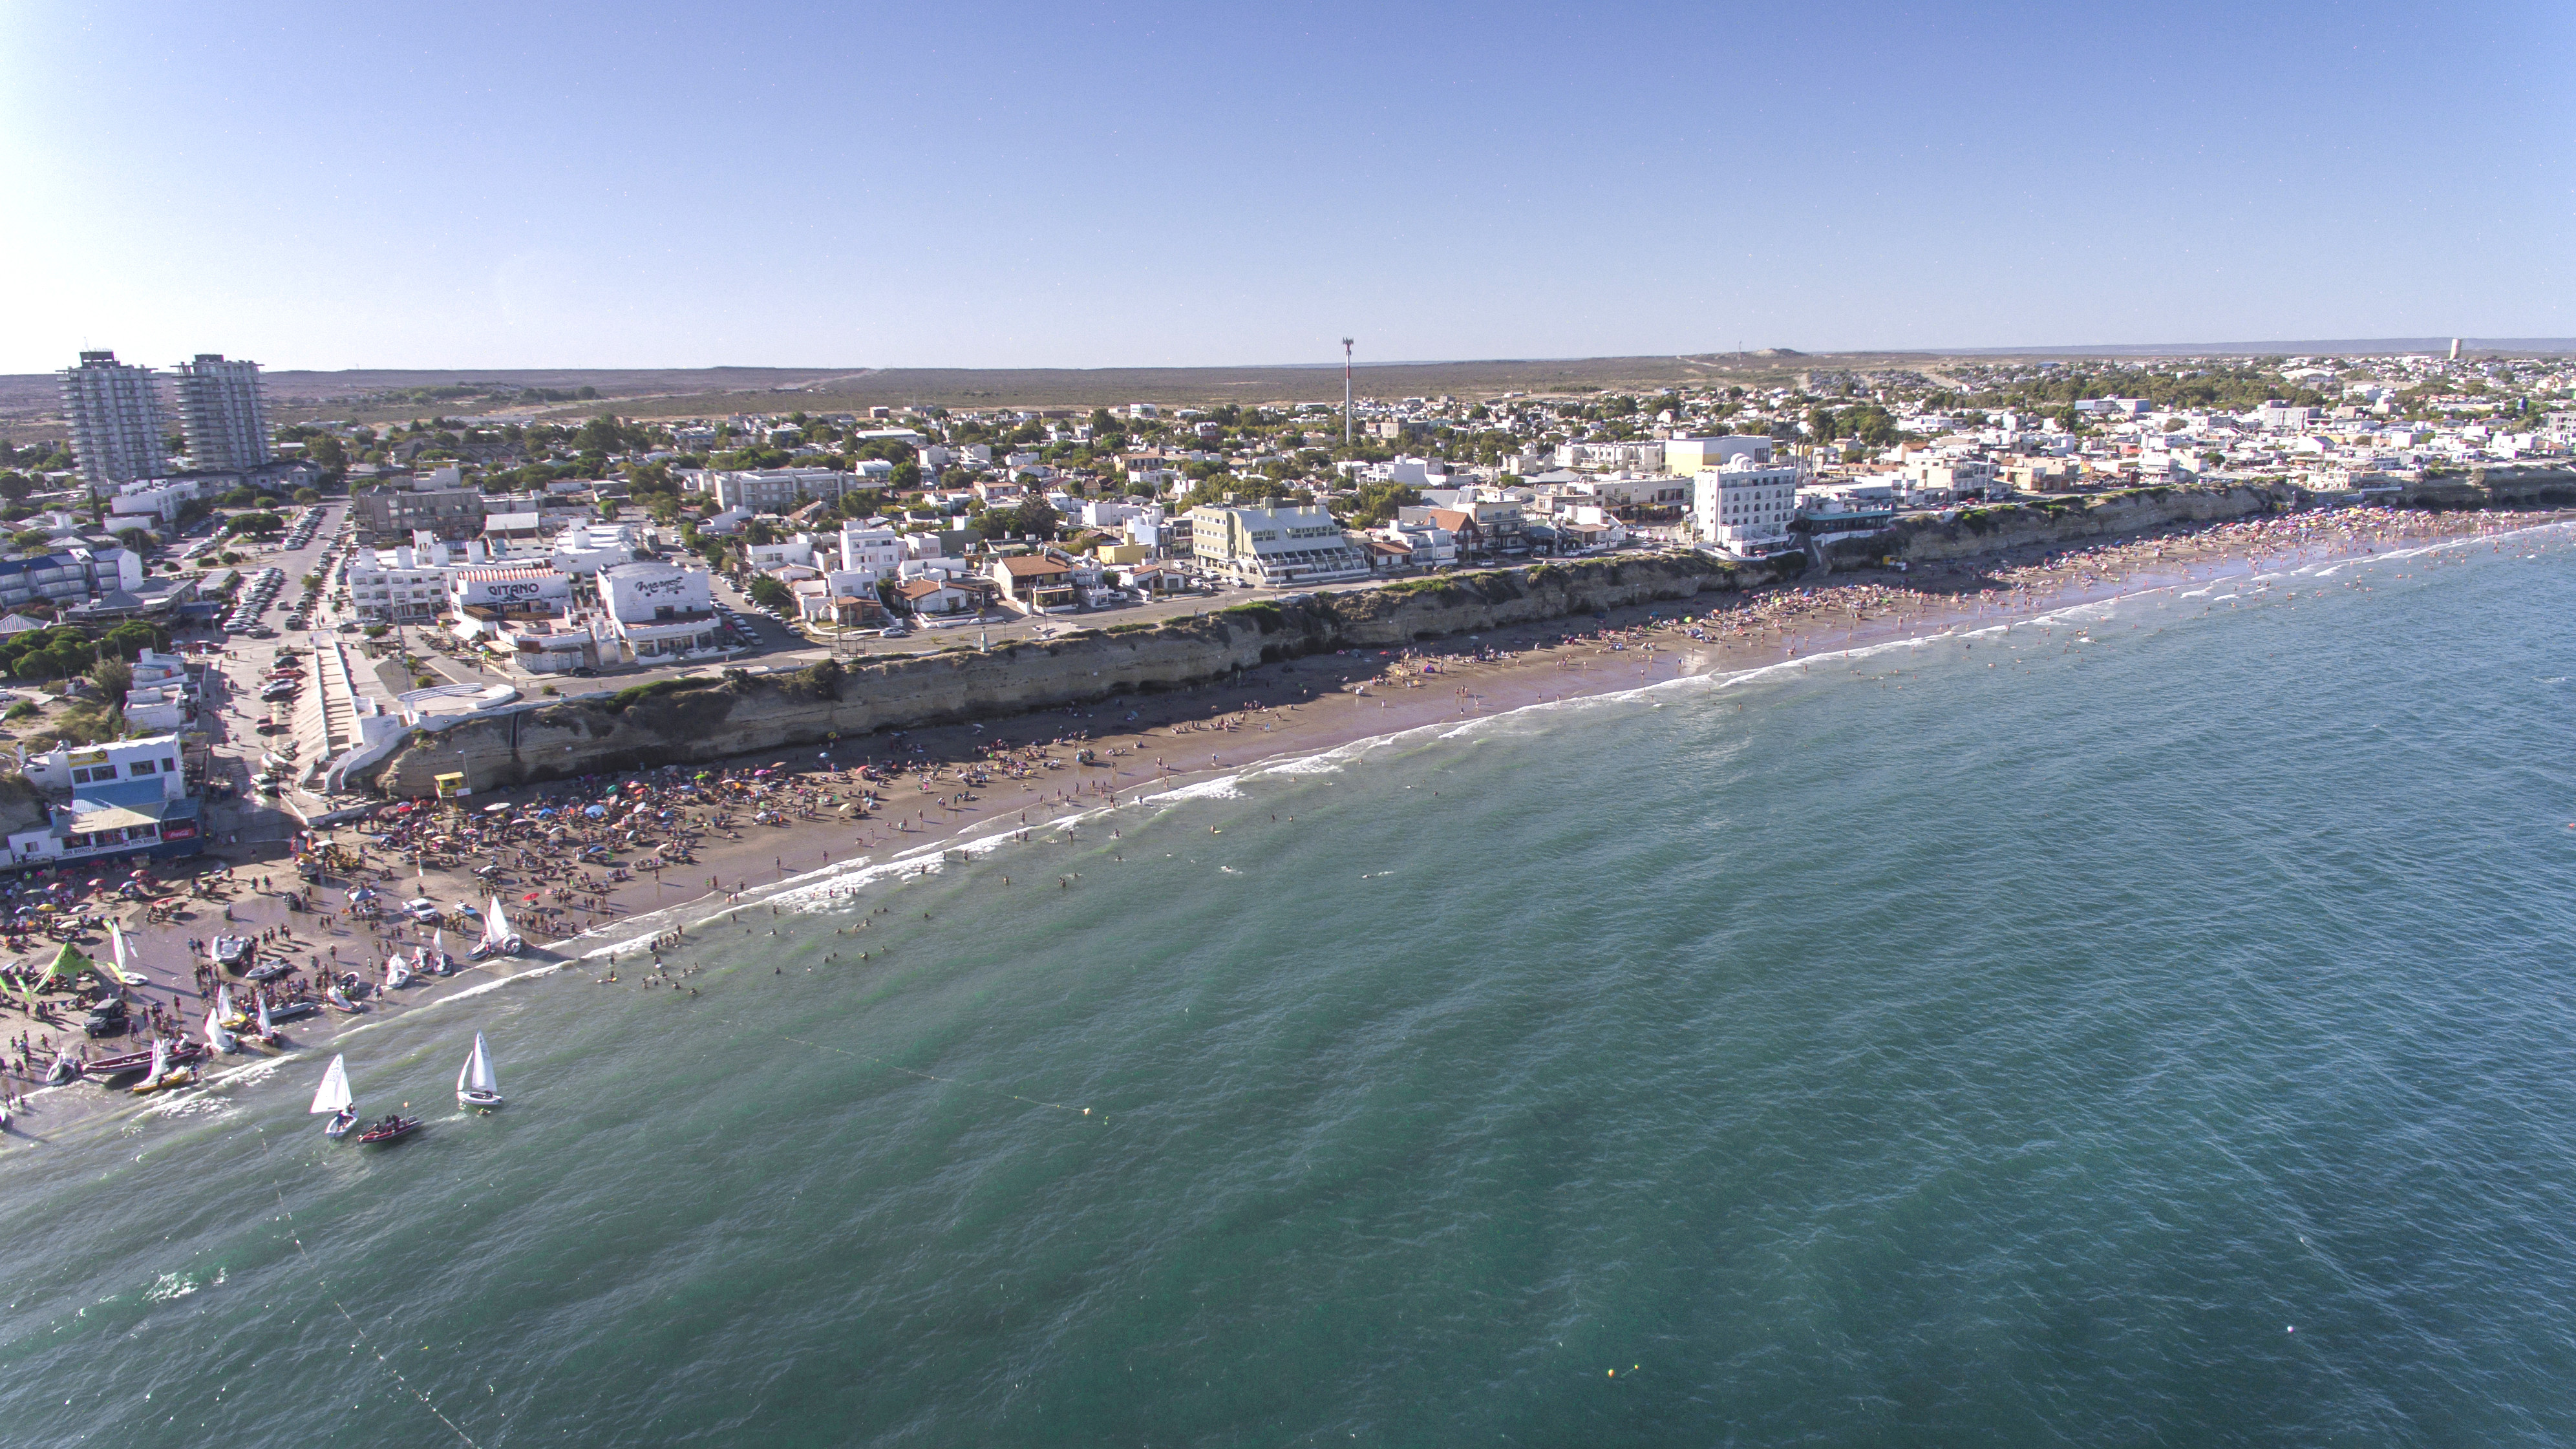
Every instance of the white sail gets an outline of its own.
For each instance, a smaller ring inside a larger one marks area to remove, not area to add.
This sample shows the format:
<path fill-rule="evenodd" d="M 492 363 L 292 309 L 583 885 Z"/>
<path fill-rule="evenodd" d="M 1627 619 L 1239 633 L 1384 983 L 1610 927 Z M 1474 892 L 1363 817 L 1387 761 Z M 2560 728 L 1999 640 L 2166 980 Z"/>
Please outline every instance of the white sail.
<path fill-rule="evenodd" d="M 257 1003 L 257 1024 L 259 1035 L 264 1039 L 275 1036 L 275 1030 L 264 995 Z"/>
<path fill-rule="evenodd" d="M 505 950 L 513 934 L 499 899 L 495 896 L 489 899 L 484 938 L 484 945 L 495 951 Z"/>
<path fill-rule="evenodd" d="M 142 984 L 141 979 L 128 970 L 128 956 L 125 939 L 118 922 L 111 920 L 109 924 L 113 966 L 118 979 L 125 984 L 131 985 Z"/>
<path fill-rule="evenodd" d="M 166 1039 L 156 1037 L 153 1044 L 150 1067 L 145 1080 L 149 1082 L 156 1082 L 168 1070 L 168 1047 Z"/>
<path fill-rule="evenodd" d="M 459 1075 L 457 1089 L 460 1094 L 470 1092 L 493 1095 L 499 1095 L 498 1079 L 483 1036 L 478 1030 L 473 1048 Z"/>
<path fill-rule="evenodd" d="M 232 1018 L 235 1012 L 228 985 L 219 984 L 214 1009 L 216 1018 L 220 1020 Z"/>
<path fill-rule="evenodd" d="M 433 954 L 428 960 L 443 964 L 448 954 L 444 946 L 443 929 L 434 929 L 433 940 Z"/>
<path fill-rule="evenodd" d="M 230 1033 L 222 1026 L 219 1007 L 209 1011 L 204 1023 L 204 1031 L 208 1045 L 218 1052 L 231 1053 L 237 1049 L 237 1043 Z"/>
<path fill-rule="evenodd" d="M 344 1056 L 335 1055 L 314 1097 L 310 1110 L 311 1114 L 336 1114 L 352 1106 L 354 1100 L 346 1073 Z"/>
<path fill-rule="evenodd" d="M 385 984 L 388 989 L 397 989 L 408 984 L 410 977 L 409 969 L 399 952 L 394 952 L 387 960 L 384 974 Z"/>

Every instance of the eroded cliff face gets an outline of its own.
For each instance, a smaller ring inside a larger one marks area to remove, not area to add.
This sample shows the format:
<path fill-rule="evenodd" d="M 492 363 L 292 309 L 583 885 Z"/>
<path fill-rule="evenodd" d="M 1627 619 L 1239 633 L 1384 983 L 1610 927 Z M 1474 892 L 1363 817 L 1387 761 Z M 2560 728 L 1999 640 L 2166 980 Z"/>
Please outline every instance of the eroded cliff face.
<path fill-rule="evenodd" d="M 1701 554 L 1634 560 L 1551 563 L 1417 581 L 1390 589 L 1287 597 L 1160 623 L 1089 630 L 1045 643 L 1018 643 L 983 652 L 958 644 L 934 654 L 816 667 L 790 674 L 727 676 L 473 717 L 443 730 L 419 732 L 385 764 L 374 783 L 393 796 L 429 796 L 440 773 L 460 772 L 478 790 L 605 771 L 711 760 L 893 728 L 1005 716 L 1124 694 L 1187 687 L 1272 660 L 1343 648 L 1384 648 L 1507 624 L 1535 622 L 1766 582 Z"/>
<path fill-rule="evenodd" d="M 1926 519 L 1904 521 L 1888 533 L 1835 545 L 1836 559 L 1873 559 L 1888 555 L 1911 562 L 1941 562 L 1991 555 L 2024 546 L 2054 548 L 2131 535 L 2179 523 L 2233 520 L 2296 506 L 2298 491 L 2284 486 L 2234 485 L 2215 488 L 2154 487 L 2084 498 L 1964 508 L 1949 522 Z"/>

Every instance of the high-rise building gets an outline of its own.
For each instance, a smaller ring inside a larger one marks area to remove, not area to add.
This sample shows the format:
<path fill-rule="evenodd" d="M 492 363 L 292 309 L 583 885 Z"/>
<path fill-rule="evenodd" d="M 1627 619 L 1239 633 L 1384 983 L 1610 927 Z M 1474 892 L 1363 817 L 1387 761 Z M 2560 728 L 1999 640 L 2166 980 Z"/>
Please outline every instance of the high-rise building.
<path fill-rule="evenodd" d="M 167 421 L 155 373 L 150 368 L 118 363 L 112 351 L 82 351 L 79 366 L 59 372 L 75 458 L 86 481 L 95 489 L 163 473 Z"/>
<path fill-rule="evenodd" d="M 179 413 L 191 465 L 194 469 L 234 469 L 256 467 L 271 457 L 258 364 L 250 361 L 228 361 L 219 354 L 198 354 L 193 361 L 173 368 Z"/>

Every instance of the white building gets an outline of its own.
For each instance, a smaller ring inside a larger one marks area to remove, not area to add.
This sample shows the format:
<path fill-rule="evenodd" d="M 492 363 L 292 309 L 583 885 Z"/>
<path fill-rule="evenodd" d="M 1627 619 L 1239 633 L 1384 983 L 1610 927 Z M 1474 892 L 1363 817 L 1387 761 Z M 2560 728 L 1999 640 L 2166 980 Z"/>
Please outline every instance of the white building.
<path fill-rule="evenodd" d="M 446 543 L 425 529 L 414 536 L 414 543 L 387 549 L 358 549 L 350 559 L 346 577 L 353 612 L 363 623 L 390 624 L 422 622 L 435 618 L 446 603 L 447 573 L 456 568 L 488 565 L 491 557 L 480 539 Z"/>
<path fill-rule="evenodd" d="M 59 371 L 63 403 L 72 436 L 73 451 L 83 478 L 95 489 L 162 474 L 167 421 L 156 376 L 150 368 L 118 363 L 112 351 L 82 351 L 79 366 Z"/>
<path fill-rule="evenodd" d="M 1766 435 L 1723 435 L 1668 439 L 1664 445 L 1663 470 L 1675 475 L 1696 477 L 1700 472 L 1722 468 L 1729 462 L 1739 458 L 1766 465 L 1772 462 L 1775 454 L 1775 441 Z"/>
<path fill-rule="evenodd" d="M 1561 467 L 1591 471 L 1625 471 L 1660 472 L 1665 468 L 1668 444 L 1659 440 L 1622 442 L 1567 442 L 1558 448 L 1557 462 Z"/>
<path fill-rule="evenodd" d="M 503 613 L 536 609 L 559 612 L 569 608 L 572 592 L 572 579 L 548 563 L 455 568 L 444 571 L 445 599 L 449 611 L 462 615 L 466 609 L 479 607 Z"/>
<path fill-rule="evenodd" d="M 1702 470 L 1694 476 L 1693 525 L 1701 540 L 1745 558 L 1763 555 L 1788 545 L 1792 538 L 1790 526 L 1795 517 L 1799 469 L 1791 464 L 1765 466 L 1752 462 L 1748 456 L 1737 456 L 1722 468 Z"/>
<path fill-rule="evenodd" d="M 548 557 L 553 567 L 565 574 L 580 577 L 594 576 L 605 568 L 633 560 L 639 546 L 635 526 L 623 523 L 594 523 L 569 525 L 552 539 Z"/>
<path fill-rule="evenodd" d="M 864 576 L 871 581 L 896 574 L 910 554 L 905 536 L 890 527 L 853 521 L 844 524 L 839 537 L 839 571 Z M 929 541 L 934 551 L 938 546 L 933 535 Z"/>
<path fill-rule="evenodd" d="M 721 649 L 720 629 L 713 609 L 709 575 L 706 570 L 653 561 L 639 561 L 613 566 L 599 574 L 599 589 L 609 631 L 632 658 L 643 662 Z"/>
<path fill-rule="evenodd" d="M 812 501 L 837 501 L 853 483 L 852 475 L 824 468 L 788 468 L 769 470 L 731 471 L 691 471 L 684 476 L 690 491 L 711 495 L 721 510 L 743 509 L 751 513 L 785 513 Z"/>
<path fill-rule="evenodd" d="M 47 753 L 21 759 L 22 772 L 30 782 L 49 793 L 46 824 L 37 829 L 12 833 L 7 839 L 10 866 L 25 866 L 135 854 L 170 856 L 195 853 L 203 845 L 198 801 L 188 794 L 177 736 L 166 734 L 99 745 L 61 745 Z"/>
<path fill-rule="evenodd" d="M 269 435 L 257 362 L 228 361 L 219 354 L 200 354 L 173 369 L 179 416 L 192 469 L 232 469 L 257 467 L 270 459 Z"/>
<path fill-rule="evenodd" d="M 108 501 L 111 519 L 153 518 L 164 525 L 174 522 L 181 505 L 200 497 L 200 490 L 193 481 L 160 479 L 140 479 L 121 485 L 116 496 Z"/>
<path fill-rule="evenodd" d="M 1192 551 L 1202 569 L 1247 585 L 1279 587 L 1367 578 L 1371 569 L 1365 556 L 1348 541 L 1340 524 L 1320 505 L 1274 507 L 1204 506 L 1190 510 Z"/>

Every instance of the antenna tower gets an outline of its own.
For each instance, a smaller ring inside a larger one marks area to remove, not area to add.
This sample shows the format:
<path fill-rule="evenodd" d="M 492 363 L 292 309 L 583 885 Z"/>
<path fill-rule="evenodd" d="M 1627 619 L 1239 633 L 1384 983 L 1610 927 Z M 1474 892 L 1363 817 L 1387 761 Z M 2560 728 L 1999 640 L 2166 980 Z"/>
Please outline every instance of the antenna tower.
<path fill-rule="evenodd" d="M 1340 340 L 1345 349 L 1345 447 L 1351 446 L 1354 439 L 1352 369 L 1352 351 L 1354 339 L 1346 336 Z"/>

